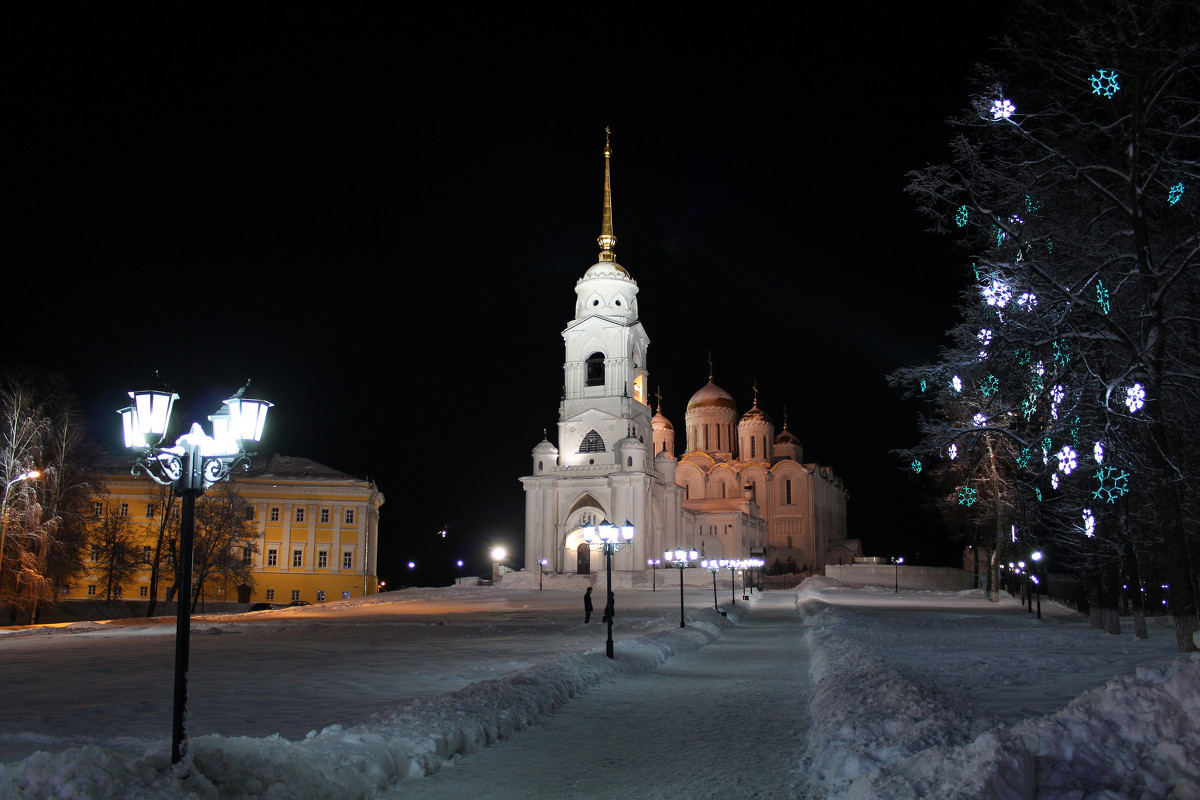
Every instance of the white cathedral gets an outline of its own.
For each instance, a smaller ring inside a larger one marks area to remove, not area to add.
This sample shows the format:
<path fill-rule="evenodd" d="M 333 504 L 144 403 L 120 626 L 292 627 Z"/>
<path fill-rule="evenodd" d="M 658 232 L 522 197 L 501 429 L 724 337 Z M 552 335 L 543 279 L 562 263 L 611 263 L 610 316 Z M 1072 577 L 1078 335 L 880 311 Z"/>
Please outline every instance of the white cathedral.
<path fill-rule="evenodd" d="M 602 554 L 593 552 L 582 536 L 582 526 L 607 520 L 616 525 L 631 523 L 636 531 L 630 546 L 613 555 L 613 570 L 643 572 L 668 549 L 691 548 L 712 559 L 762 557 L 769 569 L 777 559 L 783 565 L 790 558 L 798 569 L 820 573 L 826 564 L 849 563 L 860 553 L 857 540 L 846 540 L 846 489 L 830 467 L 804 462 L 800 441 L 786 426 L 777 436 L 771 418 L 754 404 L 739 420 L 734 398 L 710 379 L 687 403 L 685 453 L 677 459 L 674 428 L 659 409 L 652 415 L 647 392 L 649 339 L 638 317 L 638 284 L 615 259 L 610 186 L 611 149 L 606 142 L 603 213 L 599 259 L 576 283 L 575 315 L 562 333 L 565 342 L 564 387 L 559 409 L 557 447 L 545 438 L 533 450 L 532 475 L 520 479 L 526 491 L 524 569 L 536 571 L 544 558 L 546 571 L 588 573 L 603 568 Z"/>

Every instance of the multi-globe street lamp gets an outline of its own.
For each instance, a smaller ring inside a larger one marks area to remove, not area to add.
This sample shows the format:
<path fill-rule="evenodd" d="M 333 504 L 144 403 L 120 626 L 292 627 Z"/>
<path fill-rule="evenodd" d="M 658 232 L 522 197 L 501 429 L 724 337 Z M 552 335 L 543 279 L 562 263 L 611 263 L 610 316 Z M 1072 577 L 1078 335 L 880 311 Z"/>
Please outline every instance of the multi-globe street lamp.
<path fill-rule="evenodd" d="M 606 518 L 598 525 L 587 525 L 582 528 L 582 537 L 591 549 L 603 552 L 606 558 L 607 586 L 606 612 L 607 626 L 606 656 L 614 659 L 612 632 L 615 600 L 612 590 L 612 555 L 630 544 L 635 534 L 634 526 L 628 521 L 620 527 L 612 525 Z"/>
<path fill-rule="evenodd" d="M 679 569 L 680 575 L 680 628 L 686 628 L 684 614 L 684 569 L 696 566 L 695 562 L 699 557 L 698 551 L 679 548 L 665 552 L 663 563 L 670 567 Z"/>
<path fill-rule="evenodd" d="M 662 563 L 662 559 L 647 559 L 647 566 L 650 567 L 652 574 L 652 591 L 656 591 L 656 575 L 657 569 Z"/>
<path fill-rule="evenodd" d="M 173 406 L 178 397 L 174 392 L 152 391 L 129 392 L 134 404 L 118 411 L 122 418 L 125 446 L 135 454 L 131 471 L 134 476 L 145 474 L 160 485 L 168 487 L 181 499 L 180 537 L 176 579 L 177 595 L 177 617 L 171 762 L 177 765 L 186 752 L 185 718 L 186 714 L 191 599 L 193 592 L 193 558 L 195 502 L 211 486 L 228 478 L 236 468 L 248 469 L 254 450 L 261 439 L 270 402 L 242 397 L 244 387 L 224 402 L 223 408 L 209 417 L 214 435 L 208 436 L 197 422 L 171 446 L 163 446 Z"/>
<path fill-rule="evenodd" d="M 717 585 L 716 578 L 719 571 L 724 568 L 725 563 L 723 560 L 709 559 L 701 560 L 700 566 L 704 569 L 708 569 L 712 574 L 713 582 L 714 610 L 719 612 L 719 608 L 717 596 Z"/>
<path fill-rule="evenodd" d="M 1040 589 L 1040 579 L 1037 573 L 1037 569 L 1043 557 L 1042 551 L 1036 551 L 1031 554 L 1031 558 L 1034 563 L 1033 572 L 1031 578 L 1035 588 L 1036 603 L 1037 607 L 1036 618 L 1041 619 Z"/>

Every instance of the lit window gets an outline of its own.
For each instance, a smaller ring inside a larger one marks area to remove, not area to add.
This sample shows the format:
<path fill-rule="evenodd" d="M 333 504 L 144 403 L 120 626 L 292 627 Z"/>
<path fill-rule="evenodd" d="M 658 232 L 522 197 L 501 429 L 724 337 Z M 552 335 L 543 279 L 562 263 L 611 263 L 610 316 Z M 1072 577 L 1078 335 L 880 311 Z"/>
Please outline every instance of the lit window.
<path fill-rule="evenodd" d="M 278 522 L 280 519 L 280 511 L 279 507 L 271 507 L 270 512 L 269 518 L 271 522 Z"/>
<path fill-rule="evenodd" d="M 267 566 L 278 566 L 278 551 L 275 549 L 268 549 L 267 554 Z"/>
<path fill-rule="evenodd" d="M 352 507 L 345 510 L 345 515 L 344 519 L 346 525 L 351 525 L 355 523 L 355 511 Z"/>
<path fill-rule="evenodd" d="M 293 551 L 292 567 L 303 567 L 303 549 L 297 549 Z"/>

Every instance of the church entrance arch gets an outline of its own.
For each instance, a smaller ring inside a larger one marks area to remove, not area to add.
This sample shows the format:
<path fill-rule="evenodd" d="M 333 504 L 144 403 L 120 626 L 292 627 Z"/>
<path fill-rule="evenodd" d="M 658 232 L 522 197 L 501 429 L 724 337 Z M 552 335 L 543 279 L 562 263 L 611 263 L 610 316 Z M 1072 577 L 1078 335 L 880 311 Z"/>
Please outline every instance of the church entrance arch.
<path fill-rule="evenodd" d="M 577 556 L 577 574 L 590 574 L 591 570 L 590 568 L 591 550 L 590 546 L 586 543 L 582 543 L 576 548 Z"/>

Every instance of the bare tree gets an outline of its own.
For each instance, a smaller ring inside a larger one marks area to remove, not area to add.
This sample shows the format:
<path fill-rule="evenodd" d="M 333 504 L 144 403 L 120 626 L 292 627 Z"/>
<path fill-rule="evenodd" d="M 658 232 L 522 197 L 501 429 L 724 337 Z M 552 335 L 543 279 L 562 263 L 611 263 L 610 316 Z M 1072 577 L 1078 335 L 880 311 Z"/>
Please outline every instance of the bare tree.
<path fill-rule="evenodd" d="M 101 513 L 93 519 L 89 539 L 95 569 L 104 587 L 104 599 L 108 602 L 120 598 L 124 586 L 131 582 L 141 570 L 143 563 L 138 537 L 132 529 L 127 512 L 115 503 L 110 501 L 104 505 Z"/>
<path fill-rule="evenodd" d="M 193 556 L 193 574 L 197 591 L 193 598 L 193 612 L 208 582 L 227 584 L 231 583 L 253 585 L 253 580 L 249 555 L 257 551 L 256 532 L 247 515 L 248 503 L 228 482 L 224 482 L 197 500 L 195 514 L 195 534 Z"/>

